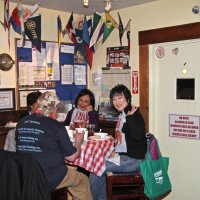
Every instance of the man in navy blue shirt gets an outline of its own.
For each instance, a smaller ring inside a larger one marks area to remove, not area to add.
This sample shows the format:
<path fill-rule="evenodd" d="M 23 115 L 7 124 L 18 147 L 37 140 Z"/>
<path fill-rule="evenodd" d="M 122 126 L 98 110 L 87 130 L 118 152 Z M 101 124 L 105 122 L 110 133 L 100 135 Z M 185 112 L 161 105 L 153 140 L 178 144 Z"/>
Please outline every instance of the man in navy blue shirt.
<path fill-rule="evenodd" d="M 50 92 L 46 92 L 41 95 L 37 101 L 34 109 L 32 110 L 32 114 L 25 117 L 17 124 L 16 131 L 16 139 L 17 151 L 22 152 L 29 153 L 33 155 L 36 159 L 42 168 L 45 174 L 50 188 L 53 189 L 57 188 L 68 187 L 68 189 L 72 195 L 73 199 L 82 200 L 88 200 L 92 199 L 87 176 L 81 173 L 74 169 L 67 167 L 65 160 L 72 162 L 79 156 L 80 152 L 80 148 L 84 138 L 84 133 L 79 133 L 75 134 L 75 141 L 74 146 L 71 142 L 68 135 L 64 125 L 58 122 L 56 119 L 58 116 L 60 105 L 60 101 L 56 94 Z"/>

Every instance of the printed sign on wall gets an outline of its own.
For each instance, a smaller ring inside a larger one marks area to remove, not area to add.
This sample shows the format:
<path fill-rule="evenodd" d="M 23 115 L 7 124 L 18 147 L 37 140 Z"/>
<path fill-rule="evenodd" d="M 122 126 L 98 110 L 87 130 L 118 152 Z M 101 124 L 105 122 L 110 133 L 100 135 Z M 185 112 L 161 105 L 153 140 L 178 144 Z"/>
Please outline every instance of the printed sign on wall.
<path fill-rule="evenodd" d="M 187 115 L 183 115 L 169 114 L 169 135 L 175 137 L 187 138 L 192 139 L 200 139 L 200 129 L 199 131 L 200 116 Z"/>

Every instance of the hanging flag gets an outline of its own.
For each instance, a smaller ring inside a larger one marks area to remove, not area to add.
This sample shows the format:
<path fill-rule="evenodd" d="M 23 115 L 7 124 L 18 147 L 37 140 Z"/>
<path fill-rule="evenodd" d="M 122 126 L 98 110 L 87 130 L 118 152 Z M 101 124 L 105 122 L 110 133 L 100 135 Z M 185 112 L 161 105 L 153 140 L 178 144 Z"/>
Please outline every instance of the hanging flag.
<path fill-rule="evenodd" d="M 92 69 L 93 55 L 93 51 L 88 47 L 90 46 L 86 45 L 87 56 L 86 54 L 87 57 L 86 60 L 90 68 L 90 71 Z"/>
<path fill-rule="evenodd" d="M 37 3 L 32 6 L 33 5 L 22 5 L 22 17 L 24 21 L 28 20 L 39 8 L 39 5 L 41 4 Z"/>
<path fill-rule="evenodd" d="M 123 34 L 126 30 L 128 44 L 129 56 L 130 54 L 130 24 L 131 20 L 130 18 L 123 32 Z"/>
<path fill-rule="evenodd" d="M 105 41 L 114 29 L 114 28 L 118 28 L 118 26 L 116 22 L 111 16 L 108 12 L 105 12 L 105 23 L 103 37 L 102 43 L 106 42 Z"/>
<path fill-rule="evenodd" d="M 92 49 L 94 53 L 96 51 L 99 44 L 100 44 L 103 38 L 103 33 L 104 33 L 104 25 L 105 25 L 104 23 L 102 24 L 101 29 L 100 28 L 99 34 L 96 43 L 93 45 L 93 49 Z M 94 50 L 93 49 L 94 49 Z"/>
<path fill-rule="evenodd" d="M 38 10 L 39 6 L 39 4 L 38 3 L 32 6 L 33 5 L 23 5 L 21 4 L 21 0 L 19 0 L 18 9 L 18 15 L 19 13 L 19 9 L 21 13 L 19 16 L 20 16 L 21 28 L 21 46 L 24 46 L 25 44 L 25 39 L 26 39 L 24 26 L 24 22 L 25 22 Z"/>
<path fill-rule="evenodd" d="M 20 41 L 21 47 L 24 46 L 25 42 L 25 34 L 24 25 L 23 14 L 22 16 L 23 12 L 22 6 L 21 1 L 22 0 L 19 0 L 18 5 L 18 16 L 20 21 L 21 29 L 21 37 Z"/>
<path fill-rule="evenodd" d="M 124 32 L 123 24 L 119 13 L 118 11 L 119 23 L 119 36 L 120 42 L 120 46 L 122 46 L 122 42 L 123 30 Z"/>
<path fill-rule="evenodd" d="M 83 28 L 84 19 L 84 15 L 82 14 L 78 16 L 75 21 L 74 25 L 75 29 L 77 29 L 82 30 Z"/>
<path fill-rule="evenodd" d="M 18 33 L 19 34 L 21 34 L 21 24 L 18 14 L 18 6 L 16 6 L 12 12 L 10 19 L 10 23 L 12 26 L 14 31 Z"/>
<path fill-rule="evenodd" d="M 4 22 L 0 21 L 6 32 L 6 29 L 9 29 L 10 28 L 10 24 L 9 19 L 10 18 L 9 11 L 9 0 L 4 0 Z"/>
<path fill-rule="evenodd" d="M 24 22 L 28 19 L 36 12 L 39 7 L 39 4 L 36 4 L 33 6 L 22 5 L 21 2 L 21 0 L 19 0 L 18 4 L 14 9 L 11 15 L 10 20 L 9 20 L 15 32 L 16 32 L 21 35 L 21 45 L 22 47 L 25 41 L 25 35 L 24 26 Z"/>
<path fill-rule="evenodd" d="M 72 12 L 70 17 L 65 27 L 65 28 L 62 33 L 63 33 L 63 37 L 64 37 L 66 33 L 67 33 L 69 37 L 73 43 L 76 43 L 75 32 L 74 25 L 73 12 Z"/>
<path fill-rule="evenodd" d="M 90 38 L 88 30 L 88 25 L 87 20 L 85 15 L 84 18 L 83 27 L 82 34 L 82 38 L 84 42 L 85 42 L 88 46 L 90 42 Z"/>
<path fill-rule="evenodd" d="M 96 42 L 101 28 L 103 23 L 103 20 L 101 14 L 100 14 L 96 12 L 95 11 L 93 18 L 93 23 L 92 36 L 90 42 L 90 47 L 89 45 L 90 49 Z"/>
<path fill-rule="evenodd" d="M 1 21 L 1 23 L 3 26 L 6 32 L 6 28 L 8 31 L 8 40 L 9 50 L 10 48 L 10 24 L 9 17 L 10 19 L 9 8 L 9 0 L 4 0 L 4 22 L 2 23 Z"/>
<path fill-rule="evenodd" d="M 37 49 L 37 50 L 41 52 L 41 16 L 39 15 L 40 16 L 33 17 L 28 19 L 25 23 L 25 32 L 28 37 L 33 44 L 34 44 Z"/>
<path fill-rule="evenodd" d="M 83 29 L 83 24 L 84 16 L 83 15 L 79 15 L 75 21 L 74 25 L 75 29 L 75 35 L 77 44 L 78 43 L 82 43 L 83 41 L 82 37 Z"/>
<path fill-rule="evenodd" d="M 58 33 L 58 45 L 60 48 L 60 45 L 62 41 L 61 42 L 62 38 L 61 39 L 62 31 L 62 24 L 60 16 L 58 14 L 57 21 L 57 27 L 58 31 L 57 29 Z"/>
<path fill-rule="evenodd" d="M 92 17 L 90 17 L 87 21 L 88 30 L 89 36 L 91 39 L 92 33 Z"/>

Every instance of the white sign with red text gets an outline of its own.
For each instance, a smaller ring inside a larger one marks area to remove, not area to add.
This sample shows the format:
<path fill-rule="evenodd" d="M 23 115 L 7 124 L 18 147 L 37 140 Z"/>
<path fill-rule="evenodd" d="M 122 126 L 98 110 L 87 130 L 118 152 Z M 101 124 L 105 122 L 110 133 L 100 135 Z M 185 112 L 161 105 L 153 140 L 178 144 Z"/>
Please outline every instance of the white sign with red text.
<path fill-rule="evenodd" d="M 193 139 L 200 139 L 200 128 L 199 130 L 200 122 L 200 116 L 186 115 L 169 114 L 169 135 L 173 137 L 177 137 Z"/>

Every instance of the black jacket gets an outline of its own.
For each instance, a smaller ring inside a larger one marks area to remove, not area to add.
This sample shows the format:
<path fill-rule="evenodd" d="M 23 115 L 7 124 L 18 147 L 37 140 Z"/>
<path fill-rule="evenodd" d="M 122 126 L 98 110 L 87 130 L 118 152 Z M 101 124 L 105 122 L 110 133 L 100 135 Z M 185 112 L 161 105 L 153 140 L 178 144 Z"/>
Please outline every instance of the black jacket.
<path fill-rule="evenodd" d="M 0 200 L 50 200 L 50 191 L 47 185 L 46 178 L 42 170 L 37 162 L 32 155 L 16 152 L 12 152 L 0 150 L 0 180 L 1 184 L 0 191 Z"/>
<path fill-rule="evenodd" d="M 126 154 L 130 157 L 137 159 L 144 159 L 147 149 L 147 143 L 145 125 L 144 120 L 140 112 L 139 111 L 139 107 L 134 113 L 133 115 L 127 115 L 126 117 L 126 121 L 123 126 L 122 128 L 122 132 L 125 133 L 126 142 L 127 146 L 127 152 Z"/>

